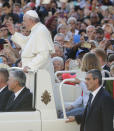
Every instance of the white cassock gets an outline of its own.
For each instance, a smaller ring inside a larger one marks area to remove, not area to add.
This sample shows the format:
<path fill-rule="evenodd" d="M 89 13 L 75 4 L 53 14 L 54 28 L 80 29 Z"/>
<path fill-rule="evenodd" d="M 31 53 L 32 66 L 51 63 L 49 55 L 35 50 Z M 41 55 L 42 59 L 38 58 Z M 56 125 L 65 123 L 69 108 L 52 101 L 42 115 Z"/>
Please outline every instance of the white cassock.
<path fill-rule="evenodd" d="M 52 41 L 51 35 L 47 28 L 42 23 L 38 22 L 37 24 L 32 27 L 31 32 L 29 36 L 23 36 L 22 34 L 15 32 L 11 39 L 16 43 L 21 46 L 22 52 L 21 56 L 22 60 L 22 67 L 23 67 L 27 66 L 31 68 L 31 70 L 45 69 L 50 73 L 51 77 L 52 77 L 54 73 L 53 64 L 52 65 L 50 54 L 54 52 L 54 45 Z"/>

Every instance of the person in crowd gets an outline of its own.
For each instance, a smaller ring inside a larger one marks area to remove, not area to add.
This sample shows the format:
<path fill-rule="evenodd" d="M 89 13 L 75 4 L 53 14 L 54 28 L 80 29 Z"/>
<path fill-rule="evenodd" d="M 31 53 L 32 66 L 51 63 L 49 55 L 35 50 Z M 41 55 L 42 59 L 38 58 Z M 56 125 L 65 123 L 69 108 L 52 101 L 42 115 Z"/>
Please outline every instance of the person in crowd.
<path fill-rule="evenodd" d="M 0 68 L 0 112 L 5 111 L 5 108 L 9 99 L 9 98 L 12 94 L 12 93 L 8 88 L 7 82 L 8 80 L 9 75 L 8 70 L 4 68 Z"/>
<path fill-rule="evenodd" d="M 61 33 L 57 33 L 54 37 L 54 42 L 57 42 L 61 44 L 61 46 L 64 46 L 65 35 Z"/>
<path fill-rule="evenodd" d="M 100 42 L 104 39 L 104 30 L 100 27 L 96 28 L 96 29 L 95 33 L 96 31 L 96 35 L 95 39 L 98 43 L 99 46 Z"/>
<path fill-rule="evenodd" d="M 60 71 L 64 70 L 64 62 L 63 58 L 62 58 L 58 56 L 54 57 L 53 56 L 52 60 L 54 67 L 54 71 L 57 72 L 55 71 Z"/>
<path fill-rule="evenodd" d="M 61 71 L 65 70 L 64 69 L 64 61 L 62 57 L 57 56 L 52 58 L 52 62 L 54 67 L 54 72 Z M 58 74 L 57 76 L 59 80 L 62 80 L 62 74 Z"/>
<path fill-rule="evenodd" d="M 80 32 L 78 31 L 80 30 L 76 29 L 76 25 L 77 21 L 75 17 L 70 17 L 67 22 L 68 25 L 70 29 L 69 35 L 72 37 L 75 35 L 76 35 Z"/>
<path fill-rule="evenodd" d="M 113 62 L 114 64 L 114 54 L 110 54 L 108 58 L 108 62 L 109 68 Z"/>
<path fill-rule="evenodd" d="M 96 39 L 93 37 L 96 37 L 92 35 L 95 35 L 95 27 L 91 25 L 90 25 L 86 28 L 87 38 L 88 36 L 88 41 Z"/>
<path fill-rule="evenodd" d="M 14 19 L 14 23 L 18 23 L 19 21 L 19 16 L 16 14 L 12 12 L 12 10 L 11 6 L 8 2 L 4 2 L 2 8 L 3 6 L 3 14 L 1 18 L 3 23 L 5 15 L 9 15 L 8 14 L 12 15 L 13 19 Z M 4 24 L 5 24 L 5 23 L 4 22 Z"/>
<path fill-rule="evenodd" d="M 110 69 L 108 65 L 107 64 L 107 56 L 104 50 L 99 48 L 96 48 L 91 51 L 94 52 L 97 56 L 98 57 L 100 62 L 101 68 L 105 70 L 110 71 Z"/>
<path fill-rule="evenodd" d="M 8 86 L 9 90 L 13 92 L 13 94 L 11 95 L 5 108 L 5 111 L 27 111 L 32 110 L 32 94 L 28 88 L 26 86 L 25 88 L 26 81 L 26 77 L 24 72 L 20 70 L 11 70 L 9 74 Z"/>
<path fill-rule="evenodd" d="M 52 54 L 51 57 L 54 57 L 58 56 L 64 58 L 64 52 L 63 48 L 58 42 L 54 42 L 55 53 Z"/>
<path fill-rule="evenodd" d="M 85 130 L 90 131 L 110 131 L 108 130 L 113 131 L 113 121 L 114 105 L 112 97 L 109 94 L 101 85 L 102 83 L 102 75 L 100 71 L 95 69 L 88 71 L 85 78 L 88 90 L 91 91 L 88 102 L 83 115 L 79 115 L 75 117 L 73 116 L 69 117 L 69 119 L 65 122 L 71 122 L 76 120 L 78 122 L 76 123 L 81 123 L 81 125 L 80 130 L 83 131 Z"/>

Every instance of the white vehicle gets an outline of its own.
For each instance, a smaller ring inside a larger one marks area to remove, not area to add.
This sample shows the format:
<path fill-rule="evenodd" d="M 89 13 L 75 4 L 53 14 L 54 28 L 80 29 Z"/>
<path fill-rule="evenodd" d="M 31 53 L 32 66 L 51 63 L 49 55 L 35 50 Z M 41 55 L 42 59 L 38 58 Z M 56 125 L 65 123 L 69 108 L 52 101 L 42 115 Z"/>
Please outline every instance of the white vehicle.
<path fill-rule="evenodd" d="M 81 93 L 81 92 L 80 88 L 72 87 L 74 86 L 68 87 L 66 87 L 62 86 L 64 82 L 69 81 L 67 80 L 62 81 L 62 82 L 59 87 L 55 87 L 56 93 L 60 93 L 58 94 L 60 95 L 56 94 L 53 95 L 53 89 L 49 73 L 47 71 L 43 70 L 39 70 L 38 72 L 29 72 L 27 75 L 27 82 L 26 84 L 33 94 L 33 105 L 34 111 L 14 112 L 0 112 L 0 131 L 78 131 L 80 130 L 80 126 L 75 122 L 67 123 L 65 122 L 67 119 L 64 105 L 64 101 L 74 101 Z M 61 109 L 63 110 L 64 118 L 61 119 L 57 117 L 57 110 L 58 110 Z M 114 80 L 113 76 L 111 79 L 106 79 L 109 80 Z M 55 104 L 56 102 L 56 106 Z"/>
<path fill-rule="evenodd" d="M 57 116 L 57 110 L 55 104 L 54 96 L 53 93 L 53 89 L 49 73 L 47 71 L 43 70 L 39 70 L 38 72 L 29 72 L 27 76 L 27 87 L 30 88 L 30 89 L 33 94 L 33 108 L 36 110 L 32 111 L 16 112 L 0 112 L 0 131 L 79 131 L 80 126 L 75 122 L 69 123 L 64 122 L 67 120 L 65 113 L 65 110 L 62 95 L 62 91 L 60 94 L 61 102 L 58 102 L 58 105 L 62 104 L 61 108 L 63 109 L 64 117 L 63 119 L 59 119 Z M 66 97 L 67 99 L 67 95 L 66 93 Z"/>

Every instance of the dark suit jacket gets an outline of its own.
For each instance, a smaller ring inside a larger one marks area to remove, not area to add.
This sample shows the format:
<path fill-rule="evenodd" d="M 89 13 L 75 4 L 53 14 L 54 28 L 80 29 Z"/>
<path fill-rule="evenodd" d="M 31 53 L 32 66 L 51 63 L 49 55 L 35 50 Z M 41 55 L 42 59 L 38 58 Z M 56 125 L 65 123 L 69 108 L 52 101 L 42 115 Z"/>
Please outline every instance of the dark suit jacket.
<path fill-rule="evenodd" d="M 32 110 L 32 93 L 30 93 L 30 90 L 25 87 L 17 97 L 12 103 L 8 102 L 6 107 L 5 111 L 28 111 Z"/>
<path fill-rule="evenodd" d="M 10 96 L 11 96 L 12 92 L 8 90 L 8 86 L 4 88 L 0 93 L 0 111 L 5 111 L 5 108 Z"/>
<path fill-rule="evenodd" d="M 114 102 L 112 98 L 107 91 L 103 88 L 101 88 L 95 97 L 92 103 L 91 108 L 87 117 L 86 118 L 87 106 L 84 112 L 84 115 L 82 116 L 77 116 L 75 117 L 77 122 L 80 123 L 81 121 L 81 126 L 80 131 L 109 131 L 113 131 L 113 123 L 114 107 Z M 84 129 L 85 126 L 85 130 Z"/>

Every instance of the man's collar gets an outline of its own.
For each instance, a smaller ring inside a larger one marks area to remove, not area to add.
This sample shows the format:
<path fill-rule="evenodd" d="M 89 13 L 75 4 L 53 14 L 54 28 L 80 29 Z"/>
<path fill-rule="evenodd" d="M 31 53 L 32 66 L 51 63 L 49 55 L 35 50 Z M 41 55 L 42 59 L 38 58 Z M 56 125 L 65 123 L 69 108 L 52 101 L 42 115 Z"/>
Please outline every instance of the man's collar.
<path fill-rule="evenodd" d="M 1 92 L 7 87 L 7 85 L 3 87 L 0 89 L 0 93 Z"/>
<path fill-rule="evenodd" d="M 102 87 L 103 86 L 99 86 L 97 89 L 92 92 L 91 92 L 94 98 L 96 95 Z"/>
<path fill-rule="evenodd" d="M 15 93 L 15 100 L 21 92 L 25 87 L 21 88 L 18 92 Z"/>

